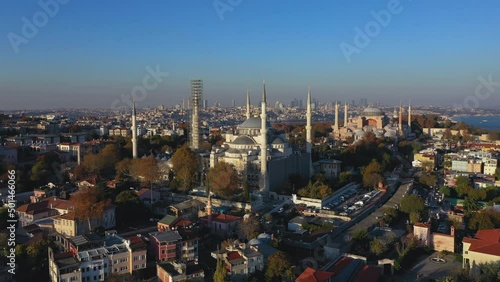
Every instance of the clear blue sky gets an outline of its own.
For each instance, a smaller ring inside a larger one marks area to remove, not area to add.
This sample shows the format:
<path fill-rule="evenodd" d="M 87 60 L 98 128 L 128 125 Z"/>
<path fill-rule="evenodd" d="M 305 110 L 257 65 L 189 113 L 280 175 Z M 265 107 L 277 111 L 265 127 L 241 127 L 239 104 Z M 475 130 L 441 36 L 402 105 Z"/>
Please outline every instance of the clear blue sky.
<path fill-rule="evenodd" d="M 228 106 L 233 98 L 243 105 L 246 89 L 251 89 L 253 104 L 260 99 L 262 78 L 266 80 L 269 102 L 282 101 L 287 104 L 293 98 L 305 99 L 308 83 L 312 89 L 314 97 L 322 101 L 368 98 L 371 103 L 396 104 L 411 97 L 414 104 L 437 104 L 451 106 L 474 94 L 479 75 L 486 77 L 491 73 L 494 81 L 500 81 L 500 39 L 498 35 L 500 2 L 496 0 L 469 1 L 457 0 L 400 0 L 400 13 L 391 15 L 391 19 L 359 54 L 353 54 L 349 64 L 339 47 L 342 41 L 354 46 L 355 26 L 364 29 L 373 18 L 371 11 L 386 10 L 390 1 L 356 0 L 287 1 L 243 0 L 220 18 L 213 3 L 227 3 L 231 0 L 123 1 L 72 0 L 59 7 L 59 11 L 25 44 L 20 42 L 17 55 L 8 36 L 10 32 L 22 36 L 23 16 L 33 23 L 33 16 L 43 8 L 35 0 L 17 0 L 0 2 L 0 98 L 0 110 L 66 107 L 110 107 L 111 103 L 122 94 L 129 95 L 134 86 L 141 85 L 146 72 L 145 67 L 160 65 L 161 71 L 171 73 L 156 89 L 149 91 L 140 106 L 178 104 L 189 95 L 189 79 L 201 77 L 204 81 L 204 95 L 211 105 L 216 101 Z M 500 86 L 491 97 L 480 101 L 481 108 L 500 104 Z"/>

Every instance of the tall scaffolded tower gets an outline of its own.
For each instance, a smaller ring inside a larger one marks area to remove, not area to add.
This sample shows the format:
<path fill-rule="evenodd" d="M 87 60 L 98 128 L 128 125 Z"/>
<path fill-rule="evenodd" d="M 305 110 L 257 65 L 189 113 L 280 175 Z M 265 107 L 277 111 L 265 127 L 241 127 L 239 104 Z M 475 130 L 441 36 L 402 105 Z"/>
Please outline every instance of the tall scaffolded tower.
<path fill-rule="evenodd" d="M 198 150 L 200 147 L 200 138 L 199 115 L 199 110 L 200 106 L 203 96 L 203 82 L 199 78 L 195 80 L 191 80 L 191 95 L 190 99 L 191 101 L 190 105 L 192 109 L 191 128 L 191 146 L 193 150 Z"/>

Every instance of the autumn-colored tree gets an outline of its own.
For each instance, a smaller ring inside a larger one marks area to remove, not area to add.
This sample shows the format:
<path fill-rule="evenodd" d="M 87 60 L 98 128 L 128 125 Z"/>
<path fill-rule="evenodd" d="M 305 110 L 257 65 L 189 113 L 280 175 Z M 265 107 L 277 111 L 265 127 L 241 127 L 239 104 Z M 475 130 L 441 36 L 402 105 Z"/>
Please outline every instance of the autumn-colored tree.
<path fill-rule="evenodd" d="M 95 218 L 101 218 L 105 210 L 110 204 L 111 201 L 108 199 L 103 199 L 103 195 L 97 188 L 91 187 L 84 188 L 80 188 L 78 191 L 71 195 L 71 200 L 73 204 L 74 208 L 75 216 L 78 220 L 87 221 L 90 233 L 92 231 L 91 224 L 91 220 Z"/>
<path fill-rule="evenodd" d="M 152 155 L 148 157 L 139 159 L 133 159 L 129 170 L 131 176 L 137 180 L 139 180 L 144 184 L 149 186 L 153 183 L 160 181 L 160 173 L 157 161 Z"/>
<path fill-rule="evenodd" d="M 254 215 L 250 215 L 250 216 L 242 221 L 239 226 L 239 230 L 241 234 L 246 238 L 244 239 L 250 240 L 256 238 L 259 234 L 261 230 L 260 222 L 258 220 Z"/>
<path fill-rule="evenodd" d="M 115 166 L 115 172 L 116 170 L 115 179 L 118 180 L 124 180 L 130 177 L 130 169 L 132 165 L 132 159 L 129 158 L 125 158 L 117 163 Z"/>
<path fill-rule="evenodd" d="M 183 146 L 177 150 L 174 154 L 172 158 L 173 169 L 175 173 L 175 177 L 179 184 L 179 188 L 184 191 L 191 189 L 197 181 L 197 174 L 199 169 L 199 165 L 198 158 L 194 152 L 187 146 Z"/>
<path fill-rule="evenodd" d="M 292 265 L 288 258 L 286 254 L 280 251 L 279 251 L 268 257 L 267 264 L 267 269 L 265 274 L 266 278 L 270 281 L 281 281 L 284 279 L 289 279 L 293 278 Z"/>
<path fill-rule="evenodd" d="M 210 169 L 207 177 L 208 179 L 211 191 L 224 198 L 229 198 L 235 195 L 239 187 L 239 183 L 238 174 L 232 165 L 222 161 L 217 163 L 214 167 Z"/>

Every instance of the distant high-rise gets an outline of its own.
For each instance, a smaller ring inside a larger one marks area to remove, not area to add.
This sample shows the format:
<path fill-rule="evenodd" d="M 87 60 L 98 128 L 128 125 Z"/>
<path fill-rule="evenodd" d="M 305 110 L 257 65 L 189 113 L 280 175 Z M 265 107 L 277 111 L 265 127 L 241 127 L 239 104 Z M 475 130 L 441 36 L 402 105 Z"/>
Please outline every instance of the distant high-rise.
<path fill-rule="evenodd" d="M 203 109 L 206 109 L 208 104 L 208 102 L 205 98 L 203 101 Z"/>
<path fill-rule="evenodd" d="M 191 80 L 191 96 L 190 98 L 192 110 L 191 131 L 191 145 L 192 149 L 197 150 L 200 148 L 200 139 L 199 116 L 199 111 L 200 103 L 203 97 L 203 84 L 202 80 Z"/>
<path fill-rule="evenodd" d="M 233 99 L 232 102 L 232 107 L 234 108 L 236 105 L 235 99 Z"/>

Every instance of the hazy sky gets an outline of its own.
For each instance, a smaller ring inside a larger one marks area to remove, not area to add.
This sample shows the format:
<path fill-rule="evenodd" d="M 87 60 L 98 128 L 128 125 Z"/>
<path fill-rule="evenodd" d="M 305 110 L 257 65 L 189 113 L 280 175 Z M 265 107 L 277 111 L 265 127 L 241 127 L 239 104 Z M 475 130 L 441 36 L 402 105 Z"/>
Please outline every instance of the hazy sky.
<path fill-rule="evenodd" d="M 178 104 L 189 95 L 189 79 L 201 77 L 204 81 L 204 95 L 211 105 L 216 101 L 228 106 L 234 97 L 238 105 L 244 103 L 246 89 L 250 89 L 253 104 L 260 100 L 262 79 L 266 80 L 269 104 L 279 100 L 287 104 L 293 98 L 305 99 L 309 83 L 315 99 L 326 101 L 366 98 L 370 101 L 397 105 L 402 98 L 406 102 L 411 95 L 413 104 L 437 104 L 450 106 L 477 101 L 480 107 L 500 106 L 500 39 L 498 35 L 500 2 L 496 0 L 467 1 L 459 0 L 425 0 L 379 1 L 331 0 L 317 1 L 211 0 L 145 1 L 119 0 L 99 1 L 58 0 L 69 3 L 54 8 L 54 0 L 40 0 L 48 3 L 49 16 L 37 0 L 0 1 L 0 110 L 72 107 L 92 107 L 109 108 L 122 95 L 130 97 L 133 90 L 141 89 L 149 67 L 170 73 L 157 86 L 152 78 L 146 81 L 148 90 L 139 97 L 140 106 Z M 478 75 L 488 80 L 489 74 L 498 85 L 480 89 L 480 99 L 474 98 L 475 89 L 479 86 Z M 363 31 L 369 42 L 358 40 L 357 28 Z M 352 52 L 349 63 L 342 50 L 341 45 Z M 34 32 L 28 27 L 33 24 L 39 29 Z"/>

